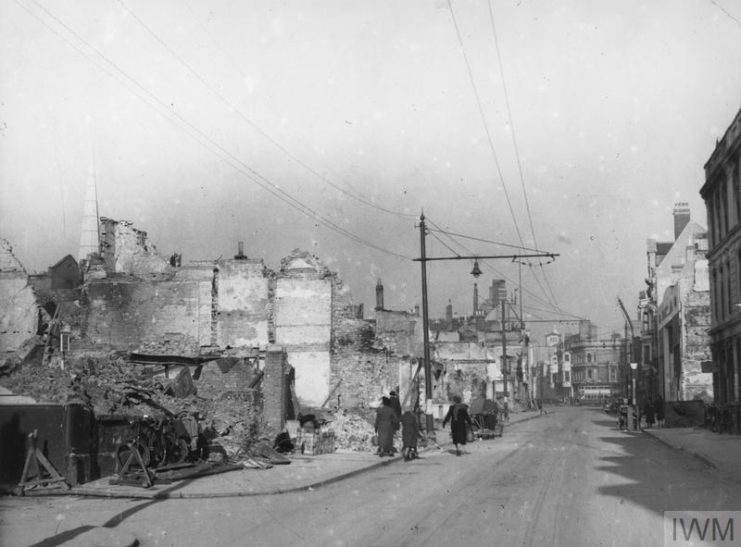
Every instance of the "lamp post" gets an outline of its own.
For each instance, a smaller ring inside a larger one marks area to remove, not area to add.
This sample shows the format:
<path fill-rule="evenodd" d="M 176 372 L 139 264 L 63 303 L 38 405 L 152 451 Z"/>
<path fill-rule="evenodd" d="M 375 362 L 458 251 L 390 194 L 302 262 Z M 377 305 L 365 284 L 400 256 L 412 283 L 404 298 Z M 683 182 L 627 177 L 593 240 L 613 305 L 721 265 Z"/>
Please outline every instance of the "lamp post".
<path fill-rule="evenodd" d="M 426 263 L 430 261 L 453 260 L 474 260 L 474 265 L 471 275 L 477 278 L 482 274 L 478 263 L 478 259 L 509 259 L 513 260 L 525 258 L 548 258 L 553 262 L 558 254 L 550 253 L 542 253 L 476 256 L 432 257 L 427 257 L 425 240 L 427 231 L 423 212 L 420 217 L 419 227 L 420 231 L 420 258 L 412 259 L 421 263 L 423 341 L 423 349 L 426 405 L 425 406 L 427 436 L 434 435 L 434 421 L 432 413 L 432 386 L 429 341 L 429 325 Z M 506 375 L 505 377 L 505 396 L 506 394 Z"/>

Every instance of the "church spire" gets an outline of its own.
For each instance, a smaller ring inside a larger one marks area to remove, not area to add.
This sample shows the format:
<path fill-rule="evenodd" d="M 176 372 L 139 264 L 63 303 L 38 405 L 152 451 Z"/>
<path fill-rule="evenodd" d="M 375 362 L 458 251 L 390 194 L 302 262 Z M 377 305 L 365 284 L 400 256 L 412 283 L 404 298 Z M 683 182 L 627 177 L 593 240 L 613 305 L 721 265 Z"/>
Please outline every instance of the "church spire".
<path fill-rule="evenodd" d="M 99 253 L 99 222 L 97 198 L 96 187 L 96 177 L 94 156 L 91 154 L 86 193 L 84 204 L 80 245 L 78 255 L 78 262 L 87 258 L 90 253 Z"/>

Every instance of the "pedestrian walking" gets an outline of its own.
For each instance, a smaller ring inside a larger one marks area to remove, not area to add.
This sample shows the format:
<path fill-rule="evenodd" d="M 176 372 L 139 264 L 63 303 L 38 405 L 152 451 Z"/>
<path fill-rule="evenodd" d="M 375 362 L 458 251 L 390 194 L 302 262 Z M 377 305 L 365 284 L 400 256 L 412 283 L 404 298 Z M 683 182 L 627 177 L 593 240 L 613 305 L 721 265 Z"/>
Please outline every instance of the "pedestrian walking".
<path fill-rule="evenodd" d="M 393 456 L 394 449 L 393 444 L 394 433 L 399 429 L 399 420 L 391 405 L 390 398 L 383 396 L 381 405 L 377 410 L 375 422 L 375 429 L 378 441 L 378 452 L 380 457 L 387 456 Z"/>
<path fill-rule="evenodd" d="M 655 417 L 654 406 L 653 401 L 649 400 L 644 407 L 644 411 L 646 423 L 646 428 L 652 428 L 655 422 Z"/>
<path fill-rule="evenodd" d="M 623 430 L 627 430 L 629 427 L 629 407 L 627 399 L 624 399 L 618 410 L 618 415 L 617 420 L 618 424 L 618 429 Z"/>
<path fill-rule="evenodd" d="M 411 410 L 407 410 L 401 417 L 402 437 L 402 454 L 405 461 L 408 461 L 417 458 L 417 446 L 419 434 L 419 428 L 416 415 Z"/>
<path fill-rule="evenodd" d="M 661 396 L 662 395 L 658 395 L 655 400 L 655 411 L 657 423 L 657 427 L 664 427 L 664 421 L 665 417 L 664 410 L 664 402 Z"/>
<path fill-rule="evenodd" d="M 397 392 L 392 390 L 389 394 L 390 404 L 392 408 L 396 413 L 398 418 L 401 419 L 402 415 L 402 410 L 399 398 L 398 397 Z"/>
<path fill-rule="evenodd" d="M 468 430 L 472 427 L 472 422 L 468 412 L 468 406 L 462 403 L 460 396 L 453 396 L 453 403 L 450 407 L 443 421 L 443 429 L 450 420 L 451 426 L 451 436 L 456 449 L 456 455 L 460 457 L 461 453 L 459 446 L 467 443 Z"/>

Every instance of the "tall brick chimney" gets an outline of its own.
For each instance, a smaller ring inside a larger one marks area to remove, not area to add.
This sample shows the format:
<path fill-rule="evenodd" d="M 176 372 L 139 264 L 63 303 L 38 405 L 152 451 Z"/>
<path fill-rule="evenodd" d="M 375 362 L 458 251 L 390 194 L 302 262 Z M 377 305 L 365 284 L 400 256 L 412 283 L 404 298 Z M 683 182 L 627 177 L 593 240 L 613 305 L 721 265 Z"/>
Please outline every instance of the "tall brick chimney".
<path fill-rule="evenodd" d="M 384 309 L 384 289 L 380 277 L 377 281 L 376 290 L 376 306 L 374 310 L 379 311 Z"/>
<path fill-rule="evenodd" d="M 690 210 L 688 202 L 676 202 L 674 208 L 673 214 L 674 220 L 674 233 L 675 241 L 690 221 Z"/>
<path fill-rule="evenodd" d="M 244 253 L 244 242 L 242 241 L 238 241 L 238 253 L 234 257 L 235 260 L 242 260 L 247 259 L 247 257 Z"/>
<path fill-rule="evenodd" d="M 476 316 L 478 311 L 478 290 L 477 283 L 474 283 L 473 294 L 473 315 Z"/>

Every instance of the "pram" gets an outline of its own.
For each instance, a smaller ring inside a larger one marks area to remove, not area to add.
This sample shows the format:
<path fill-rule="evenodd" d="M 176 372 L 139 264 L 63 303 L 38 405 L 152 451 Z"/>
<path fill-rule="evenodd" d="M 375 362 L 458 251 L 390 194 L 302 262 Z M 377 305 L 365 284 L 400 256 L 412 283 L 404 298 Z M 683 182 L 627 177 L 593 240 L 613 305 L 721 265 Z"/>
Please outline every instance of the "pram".
<path fill-rule="evenodd" d="M 472 400 L 470 406 L 470 413 L 473 425 L 474 438 L 490 438 L 503 435 L 503 425 L 500 416 L 499 408 L 496 402 L 482 397 Z"/>

